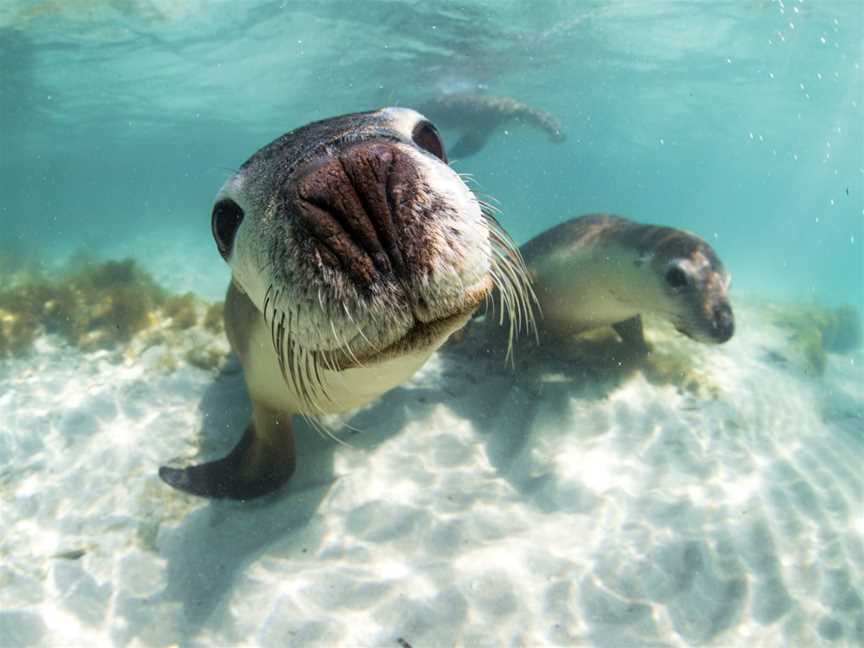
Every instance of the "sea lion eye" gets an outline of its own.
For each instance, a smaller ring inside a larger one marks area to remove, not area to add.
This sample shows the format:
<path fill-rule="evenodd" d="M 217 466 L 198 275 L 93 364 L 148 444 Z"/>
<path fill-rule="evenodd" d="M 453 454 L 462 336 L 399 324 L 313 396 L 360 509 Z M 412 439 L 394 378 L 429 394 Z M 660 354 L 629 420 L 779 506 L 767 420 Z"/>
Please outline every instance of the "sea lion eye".
<path fill-rule="evenodd" d="M 679 267 L 675 266 L 668 270 L 665 276 L 665 279 L 668 285 L 674 288 L 681 288 L 688 285 L 688 278 L 686 273 Z"/>
<path fill-rule="evenodd" d="M 241 207 L 231 199 L 227 198 L 217 202 L 213 209 L 211 222 L 212 232 L 220 253 L 225 259 L 229 256 L 237 230 L 244 217 L 244 213 Z"/>
<path fill-rule="evenodd" d="M 427 120 L 419 121 L 414 128 L 412 134 L 412 140 L 420 147 L 446 163 L 448 162 L 443 143 L 434 125 Z"/>

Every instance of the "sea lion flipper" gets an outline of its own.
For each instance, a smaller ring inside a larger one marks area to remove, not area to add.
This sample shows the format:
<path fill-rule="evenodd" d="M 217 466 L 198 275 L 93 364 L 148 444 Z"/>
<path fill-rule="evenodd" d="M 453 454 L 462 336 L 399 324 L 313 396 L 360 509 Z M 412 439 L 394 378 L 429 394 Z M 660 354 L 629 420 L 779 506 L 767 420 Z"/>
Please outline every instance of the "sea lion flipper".
<path fill-rule="evenodd" d="M 493 133 L 494 129 L 481 128 L 472 130 L 460 137 L 450 151 L 450 159 L 461 159 L 475 154 L 485 147 L 487 142 Z"/>
<path fill-rule="evenodd" d="M 173 488 L 198 496 L 244 500 L 261 496 L 277 490 L 289 479 L 293 472 L 295 463 L 295 450 L 289 415 L 265 416 L 256 410 L 240 441 L 228 455 L 221 459 L 184 468 L 160 467 L 159 477 Z M 261 429 L 264 433 L 258 433 L 255 429 Z"/>
<path fill-rule="evenodd" d="M 621 338 L 623 342 L 637 350 L 645 352 L 649 351 L 650 347 L 645 339 L 642 321 L 640 314 L 629 319 L 612 324 L 612 327 Z"/>

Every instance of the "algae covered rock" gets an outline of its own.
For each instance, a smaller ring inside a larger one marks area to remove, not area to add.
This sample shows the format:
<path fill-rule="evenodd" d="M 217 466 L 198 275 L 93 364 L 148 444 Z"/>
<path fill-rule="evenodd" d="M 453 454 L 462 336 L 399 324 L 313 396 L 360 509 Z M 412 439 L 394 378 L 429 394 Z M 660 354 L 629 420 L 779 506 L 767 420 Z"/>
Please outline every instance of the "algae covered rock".
<path fill-rule="evenodd" d="M 7 313 L 7 319 L 25 320 L 32 325 L 34 336 L 40 332 L 57 334 L 72 345 L 88 349 L 111 348 L 118 343 L 129 341 L 134 334 L 148 326 L 151 321 L 150 314 L 165 301 L 165 293 L 154 280 L 131 260 L 124 260 L 74 266 L 60 276 L 47 277 L 39 275 L 24 279 L 0 292 L 0 308 Z M 27 349 L 20 345 L 13 352 L 20 353 Z"/>
<path fill-rule="evenodd" d="M 860 347 L 862 342 L 862 328 L 860 312 L 852 306 L 844 306 L 837 308 L 826 308 L 810 304 L 784 304 L 771 306 L 771 322 L 787 332 L 788 350 L 806 372 L 818 376 L 824 373 L 827 363 L 827 353 L 848 353 Z"/>
<path fill-rule="evenodd" d="M 161 346 L 165 351 L 158 364 L 167 372 L 177 367 L 179 358 L 208 370 L 218 366 L 227 354 L 227 346 L 215 338 L 222 337 L 221 304 L 208 305 L 190 293 L 179 295 L 170 294 L 133 260 L 94 262 L 75 258 L 59 273 L 49 276 L 36 272 L 0 283 L 0 350 L 0 358 L 28 353 L 37 337 L 43 334 L 57 335 L 70 345 L 86 350 L 125 348 L 127 361 L 139 356 L 148 348 Z M 182 339 L 184 332 L 196 330 L 203 335 Z"/>
<path fill-rule="evenodd" d="M 172 327 L 179 329 L 187 329 L 196 325 L 198 320 L 198 316 L 196 308 L 196 299 L 193 293 L 188 292 L 181 295 L 173 295 L 167 298 L 162 307 L 163 313 L 172 320 Z"/>

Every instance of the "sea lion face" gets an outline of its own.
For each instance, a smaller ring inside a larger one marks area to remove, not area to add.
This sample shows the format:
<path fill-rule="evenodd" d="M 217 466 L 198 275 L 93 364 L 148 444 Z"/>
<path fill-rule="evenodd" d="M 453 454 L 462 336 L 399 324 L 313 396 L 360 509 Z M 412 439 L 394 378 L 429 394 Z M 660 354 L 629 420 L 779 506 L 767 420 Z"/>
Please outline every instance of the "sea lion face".
<path fill-rule="evenodd" d="M 684 232 L 678 232 L 676 236 L 669 239 L 670 254 L 663 254 L 663 250 L 655 256 L 654 267 L 660 286 L 664 314 L 671 320 L 678 331 L 699 342 L 718 344 L 728 341 L 734 333 L 734 316 L 728 297 L 730 277 L 711 247 L 699 238 Z"/>
<path fill-rule="evenodd" d="M 316 356 L 326 369 L 364 365 L 402 353 L 435 348 L 463 324 L 493 287 L 497 247 L 501 241 L 473 195 L 448 165 L 436 128 L 421 115 L 409 109 L 388 108 L 378 111 L 348 115 L 310 124 L 280 137 L 254 154 L 223 186 L 213 208 L 213 233 L 221 254 L 231 266 L 233 280 L 261 312 L 271 332 L 275 351 L 291 370 L 310 370 L 293 366 L 304 357 Z"/>

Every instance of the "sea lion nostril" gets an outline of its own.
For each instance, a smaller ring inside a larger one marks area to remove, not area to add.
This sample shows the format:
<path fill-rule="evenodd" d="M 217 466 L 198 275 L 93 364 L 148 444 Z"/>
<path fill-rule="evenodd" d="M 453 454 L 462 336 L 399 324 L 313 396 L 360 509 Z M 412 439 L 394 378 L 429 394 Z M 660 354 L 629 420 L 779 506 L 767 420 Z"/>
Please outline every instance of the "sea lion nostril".
<path fill-rule="evenodd" d="M 314 240 L 322 262 L 327 265 L 340 268 L 353 278 L 355 282 L 363 286 L 369 286 L 378 276 L 379 272 L 376 268 L 372 258 L 348 235 L 335 212 L 327 205 L 300 198 L 296 202 L 296 211 L 298 222 L 304 231 Z"/>
<path fill-rule="evenodd" d="M 716 332 L 716 337 L 719 341 L 724 342 L 730 339 L 734 333 L 734 317 L 730 304 L 723 303 L 715 306 L 713 310 L 714 322 L 714 328 Z"/>
<path fill-rule="evenodd" d="M 406 270 L 405 261 L 399 243 L 399 210 L 393 199 L 393 186 L 406 184 L 398 170 L 408 164 L 402 155 L 390 144 L 375 143 L 370 145 L 353 147 L 339 157 L 342 168 L 362 206 L 369 223 L 380 245 L 386 253 L 397 275 L 405 276 Z"/>
<path fill-rule="evenodd" d="M 401 159 L 399 151 L 389 144 L 374 142 L 354 146 L 338 156 L 312 168 L 297 182 L 294 200 L 298 221 L 323 248 L 322 260 L 332 266 L 337 259 L 339 265 L 361 283 L 368 284 L 381 275 L 395 274 L 403 277 L 407 270 L 400 242 L 398 212 L 402 204 L 410 200 L 414 190 L 409 174 L 403 170 L 411 162 Z"/>

